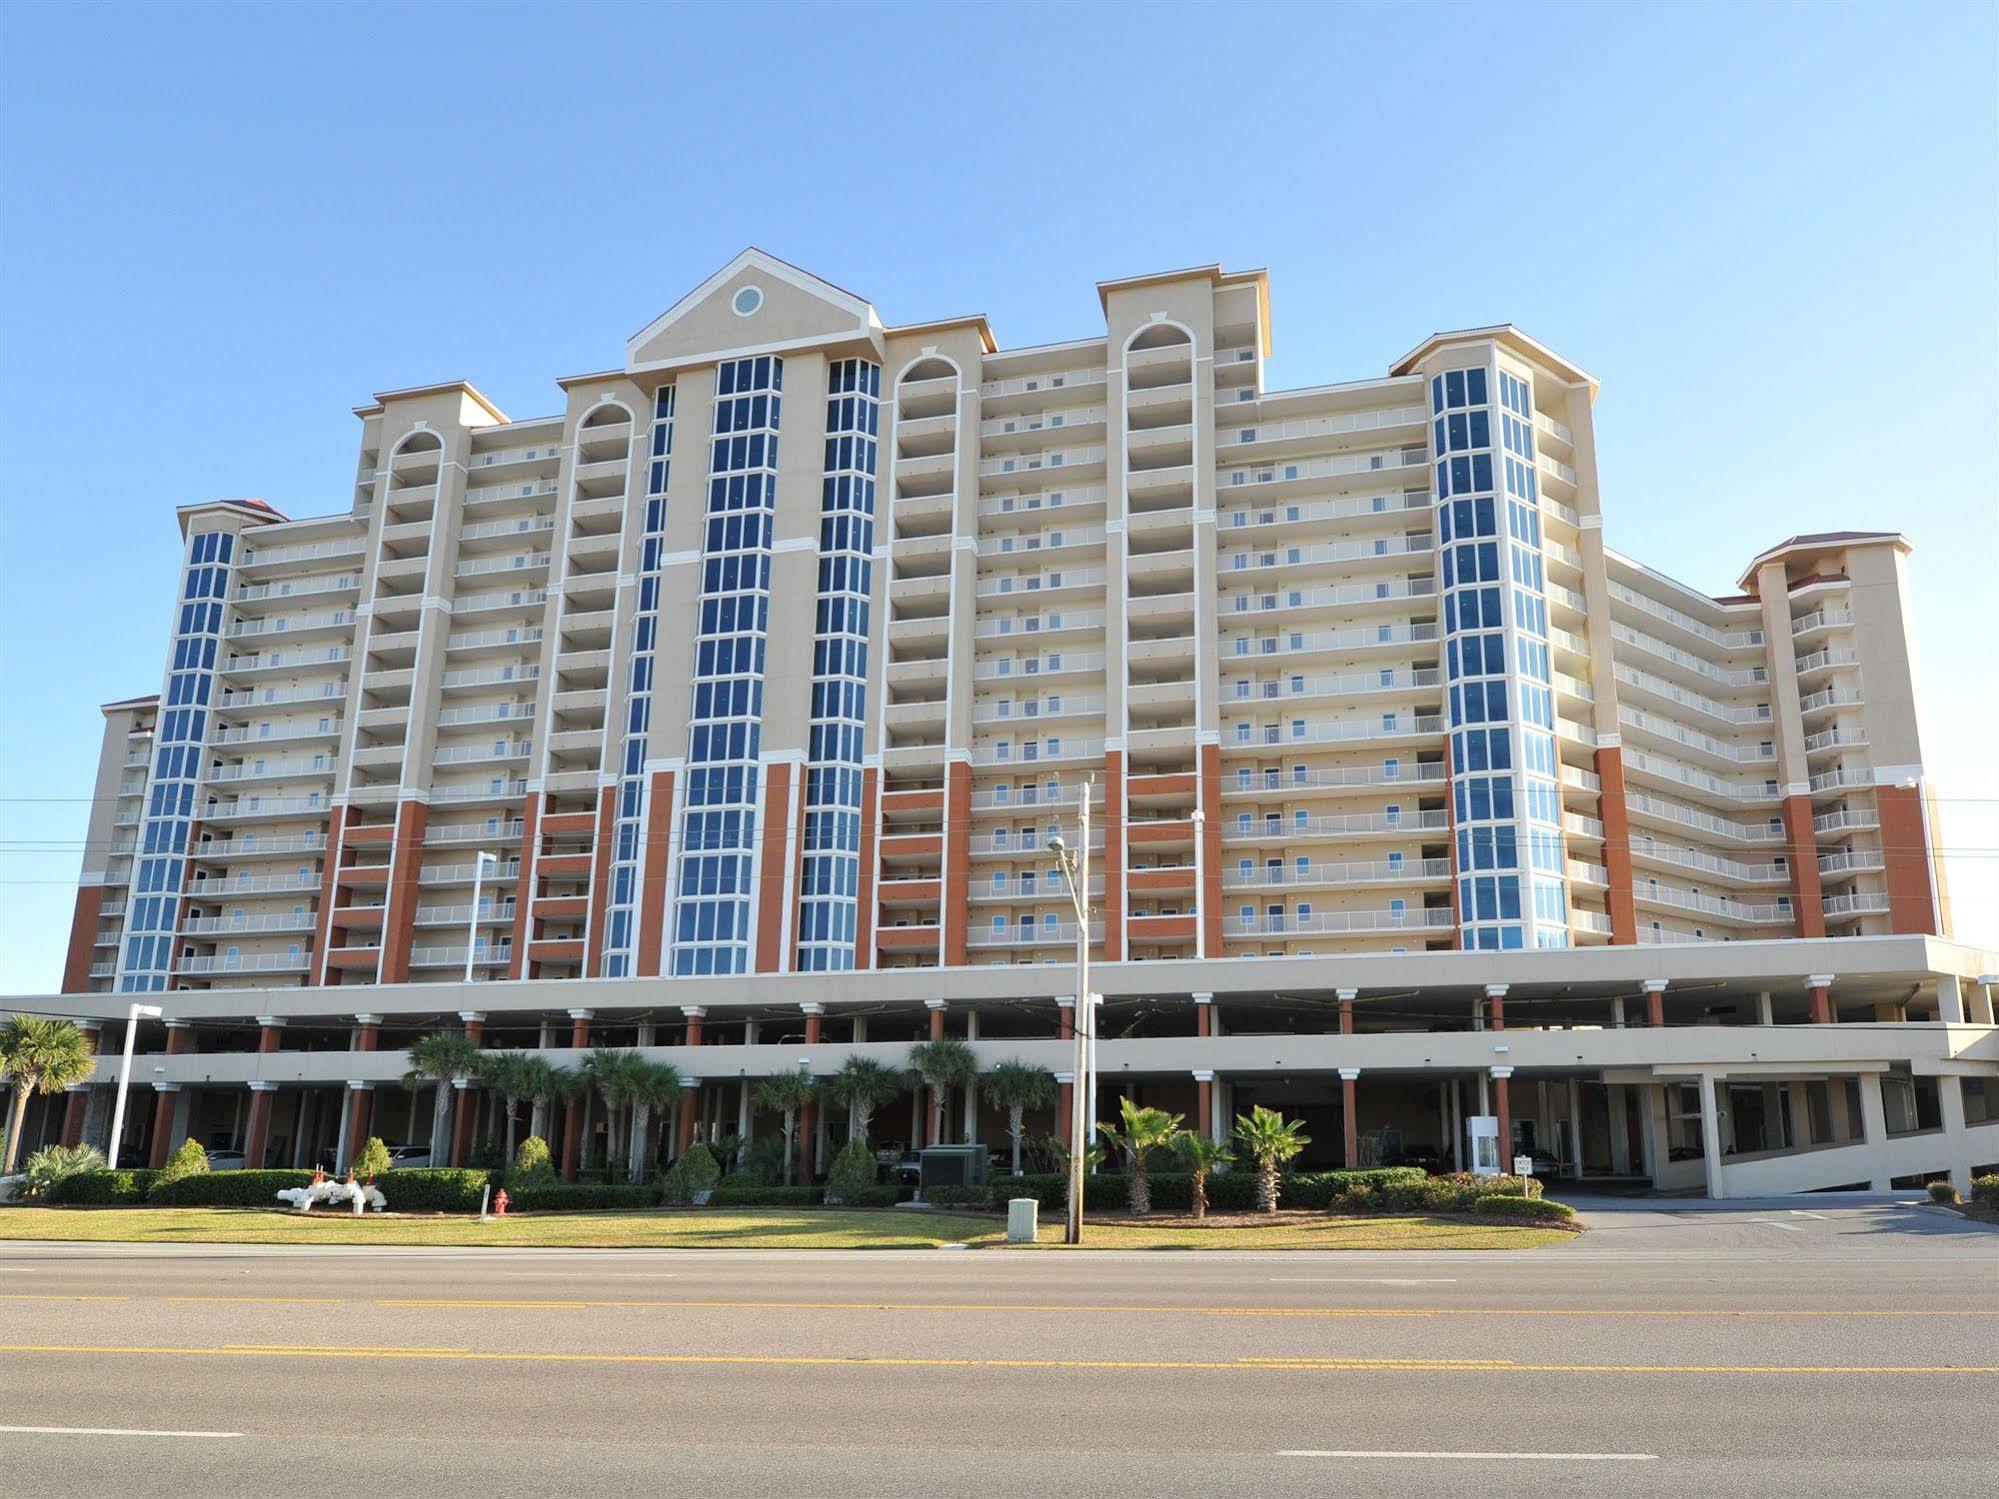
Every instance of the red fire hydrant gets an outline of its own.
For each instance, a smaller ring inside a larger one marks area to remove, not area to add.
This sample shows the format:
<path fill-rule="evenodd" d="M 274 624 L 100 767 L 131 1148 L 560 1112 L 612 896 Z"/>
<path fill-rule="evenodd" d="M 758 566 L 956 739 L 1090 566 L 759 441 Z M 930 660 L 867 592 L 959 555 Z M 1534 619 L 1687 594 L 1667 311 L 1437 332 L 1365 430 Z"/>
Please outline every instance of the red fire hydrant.
<path fill-rule="evenodd" d="M 506 1216 L 509 1200 L 507 1192 L 503 1186 L 497 1193 L 494 1200 L 494 1216 Z"/>

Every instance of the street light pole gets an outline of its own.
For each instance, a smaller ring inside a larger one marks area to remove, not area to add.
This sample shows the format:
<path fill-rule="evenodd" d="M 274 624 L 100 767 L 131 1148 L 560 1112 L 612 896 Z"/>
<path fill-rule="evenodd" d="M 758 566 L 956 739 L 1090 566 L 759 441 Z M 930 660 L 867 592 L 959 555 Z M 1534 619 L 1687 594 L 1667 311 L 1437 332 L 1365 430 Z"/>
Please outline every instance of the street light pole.
<path fill-rule="evenodd" d="M 481 850 L 475 853 L 475 875 L 472 891 L 470 916 L 468 920 L 468 943 L 464 979 L 467 984 L 473 982 L 474 967 L 480 914 L 481 883 L 484 869 L 489 863 L 497 867 L 497 853 Z"/>
<path fill-rule="evenodd" d="M 1050 842 L 1066 882 L 1077 922 L 1077 965 L 1075 1090 L 1071 1113 L 1068 1209 L 1064 1242 L 1079 1246 L 1082 1241 L 1084 1169 L 1094 1097 L 1094 1019 L 1089 990 L 1089 931 L 1088 908 L 1090 813 L 1094 776 L 1084 779 L 1079 806 L 1079 849 L 1069 850 L 1058 833 Z"/>
<path fill-rule="evenodd" d="M 120 1149 L 128 1086 L 133 1060 L 137 1023 L 140 1017 L 158 1018 L 163 1015 L 163 1007 L 135 1002 L 129 1006 L 120 1073 L 116 1090 L 107 1161 L 108 1169 L 116 1169 Z"/>

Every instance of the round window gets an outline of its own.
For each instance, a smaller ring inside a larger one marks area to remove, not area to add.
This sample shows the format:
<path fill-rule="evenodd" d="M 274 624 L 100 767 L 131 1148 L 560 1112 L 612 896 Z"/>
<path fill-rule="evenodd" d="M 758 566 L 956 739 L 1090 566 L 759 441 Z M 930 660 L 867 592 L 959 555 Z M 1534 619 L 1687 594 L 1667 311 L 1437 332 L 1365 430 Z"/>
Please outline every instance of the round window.
<path fill-rule="evenodd" d="M 732 309 L 736 315 L 746 317 L 754 314 L 759 310 L 763 302 L 763 293 L 759 287 L 752 285 L 743 287 L 737 291 L 732 299 Z"/>

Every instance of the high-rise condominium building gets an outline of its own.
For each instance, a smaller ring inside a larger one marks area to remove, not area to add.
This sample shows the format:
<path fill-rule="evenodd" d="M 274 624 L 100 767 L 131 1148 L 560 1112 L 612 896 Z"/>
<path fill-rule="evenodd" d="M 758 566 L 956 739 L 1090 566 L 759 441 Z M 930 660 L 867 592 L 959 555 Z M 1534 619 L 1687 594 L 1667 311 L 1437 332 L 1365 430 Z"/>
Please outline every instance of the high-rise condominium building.
<path fill-rule="evenodd" d="M 64 990 L 169 997 L 169 1014 L 388 1012 L 408 986 L 482 981 L 480 1008 L 561 1013 L 587 983 L 594 1011 L 672 1012 L 737 992 L 798 1010 L 846 971 L 886 970 L 850 992 L 1047 1005 L 1076 955 L 1076 911 L 1049 841 L 1088 844 L 1089 942 L 1109 993 L 1168 995 L 1175 959 L 1195 1038 L 1221 1041 L 1214 996 L 1257 995 L 1232 1032 L 1309 1033 L 1289 998 L 1324 991 L 1366 1033 L 1440 973 L 1470 984 L 1464 1029 L 1502 1022 L 1508 982 L 1612 999 L 1611 987 L 1716 974 L 1713 1010 L 1830 1019 L 1839 939 L 1946 934 L 1913 669 L 1905 539 L 1885 531 L 1746 538 L 1735 590 L 1711 597 L 1610 549 L 1595 454 L 1595 378 L 1510 325 L 1428 335 L 1377 377 L 1298 390 L 1265 388 L 1272 333 L 1266 276 L 1211 267 L 1100 283 L 1101 328 L 1075 341 L 1004 351 L 981 316 L 886 327 L 868 302 L 765 254 L 749 250 L 630 338 L 614 369 L 562 379 L 559 411 L 515 421 L 463 382 L 386 391 L 362 406 L 354 491 L 329 513 L 295 520 L 254 499 L 187 504 L 158 695 L 111 703 Z M 1947 1017 L 1989 960 L 1949 962 L 1893 947 L 1893 1002 Z"/>

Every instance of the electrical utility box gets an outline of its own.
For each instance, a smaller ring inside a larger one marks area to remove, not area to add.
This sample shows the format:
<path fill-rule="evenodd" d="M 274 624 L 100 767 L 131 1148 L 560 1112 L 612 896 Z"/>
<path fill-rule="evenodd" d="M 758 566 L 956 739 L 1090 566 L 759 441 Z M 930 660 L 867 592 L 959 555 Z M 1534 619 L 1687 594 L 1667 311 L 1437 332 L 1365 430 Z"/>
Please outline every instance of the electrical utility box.
<path fill-rule="evenodd" d="M 1499 1121 L 1496 1116 L 1470 1116 L 1465 1119 L 1471 1153 L 1471 1169 L 1474 1174 L 1488 1176 L 1502 1175 L 1498 1134 Z"/>
<path fill-rule="evenodd" d="M 919 1153 L 919 1190 L 926 1195 L 933 1187 L 979 1186 L 986 1183 L 987 1152 L 984 1146 L 975 1144 L 929 1146 Z"/>

